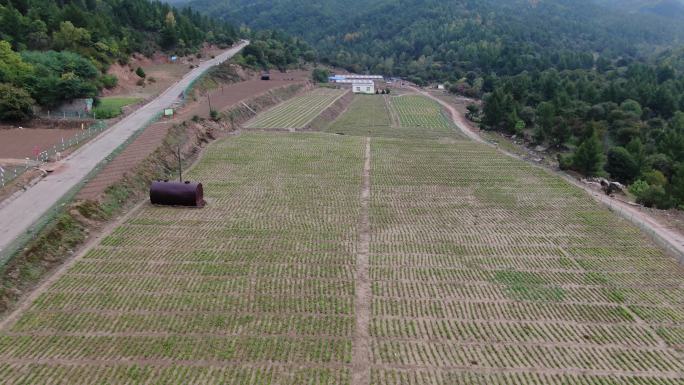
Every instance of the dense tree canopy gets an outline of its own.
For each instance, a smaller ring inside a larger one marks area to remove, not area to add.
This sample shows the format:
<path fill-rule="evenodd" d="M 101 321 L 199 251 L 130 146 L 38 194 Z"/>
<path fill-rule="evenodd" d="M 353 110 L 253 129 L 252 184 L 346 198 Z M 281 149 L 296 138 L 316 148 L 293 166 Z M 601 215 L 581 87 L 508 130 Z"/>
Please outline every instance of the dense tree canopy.
<path fill-rule="evenodd" d="M 302 40 L 279 32 L 266 30 L 250 34 L 250 44 L 242 50 L 240 54 L 235 57 L 234 61 L 242 65 L 258 69 L 266 69 L 275 68 L 282 70 L 298 65 L 305 61 L 310 62 L 315 60 L 316 55 L 312 48 Z"/>
<path fill-rule="evenodd" d="M 0 0 L 0 83 L 2 91 L 0 101 L 3 110 L 0 114 L 2 120 L 14 120 L 29 118 L 31 109 L 25 106 L 35 102 L 43 106 L 54 106 L 71 99 L 96 96 L 100 88 L 115 86 L 116 79 L 102 74 L 114 60 L 127 61 L 130 54 L 134 52 L 149 54 L 160 49 L 181 54 L 186 54 L 196 50 L 206 41 L 219 44 L 231 44 L 237 39 L 238 33 L 234 28 L 223 22 L 217 22 L 190 9 L 178 10 L 166 4 L 144 0 Z"/>
<path fill-rule="evenodd" d="M 73 51 L 101 63 L 107 63 L 117 59 L 124 59 L 133 52 L 151 53 L 159 48 L 185 53 L 195 49 L 205 41 L 222 44 L 230 44 L 237 39 L 237 31 L 228 24 L 217 22 L 188 9 L 178 10 L 166 4 L 144 0 L 0 0 L 0 40 L 9 41 L 15 51 L 52 49 Z"/>

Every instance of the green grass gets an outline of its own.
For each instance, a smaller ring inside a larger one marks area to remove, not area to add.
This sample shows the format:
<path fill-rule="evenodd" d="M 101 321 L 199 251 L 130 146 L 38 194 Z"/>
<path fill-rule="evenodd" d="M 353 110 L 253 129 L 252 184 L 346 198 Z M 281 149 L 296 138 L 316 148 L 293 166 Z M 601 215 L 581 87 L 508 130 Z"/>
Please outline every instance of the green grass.
<path fill-rule="evenodd" d="M 108 97 L 100 99 L 100 103 L 97 107 L 93 108 L 93 116 L 99 119 L 104 119 L 113 118 L 119 116 L 122 112 L 122 108 L 129 105 L 134 104 L 140 101 L 140 98 L 120 97 Z"/>

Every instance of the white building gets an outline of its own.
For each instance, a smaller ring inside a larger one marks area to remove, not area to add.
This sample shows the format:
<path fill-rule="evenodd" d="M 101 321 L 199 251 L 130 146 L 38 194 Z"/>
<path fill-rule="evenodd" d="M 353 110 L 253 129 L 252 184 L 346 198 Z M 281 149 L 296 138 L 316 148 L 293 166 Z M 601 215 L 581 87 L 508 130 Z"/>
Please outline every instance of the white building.
<path fill-rule="evenodd" d="M 361 81 L 353 82 L 352 87 L 353 93 L 374 94 L 375 94 L 375 86 L 373 81 L 367 80 L 359 80 Z"/>

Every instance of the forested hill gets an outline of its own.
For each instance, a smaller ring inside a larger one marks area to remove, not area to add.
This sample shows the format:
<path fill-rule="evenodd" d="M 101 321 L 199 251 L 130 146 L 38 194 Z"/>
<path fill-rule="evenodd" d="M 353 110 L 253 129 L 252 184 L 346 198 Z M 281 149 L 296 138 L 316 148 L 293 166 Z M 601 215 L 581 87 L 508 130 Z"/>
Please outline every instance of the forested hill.
<path fill-rule="evenodd" d="M 186 54 L 194 52 L 205 42 L 228 46 L 238 39 L 238 32 L 229 24 L 209 18 L 189 9 L 179 10 L 163 3 L 144 0 L 0 0 L 0 120 L 24 120 L 31 117 L 34 105 L 53 106 L 75 98 L 96 96 L 101 88 L 114 86 L 118 80 L 113 76 L 104 75 L 109 65 L 115 61 L 126 62 L 133 52 L 148 54 L 161 50 L 171 53 Z"/>
<path fill-rule="evenodd" d="M 684 18 L 684 0 L 595 0 L 598 4 L 612 6 L 626 12 L 650 14 L 658 15 L 666 18 L 677 19 L 681 22 L 682 18 Z"/>
<path fill-rule="evenodd" d="M 358 0 L 325 0 L 314 2 L 301 0 L 188 0 L 193 8 L 256 28 L 278 28 L 306 39 L 317 48 L 323 60 L 358 71 L 382 72 L 411 78 L 420 83 L 435 80 L 453 79 L 470 70 L 495 71 L 499 74 L 511 74 L 526 70 L 543 69 L 553 66 L 568 68 L 587 66 L 591 55 L 597 53 L 609 58 L 620 56 L 630 59 L 671 44 L 683 35 L 680 23 L 647 14 L 633 15 L 597 5 L 593 0 L 460 0 L 454 1 L 432 0 L 382 0 L 370 2 Z"/>
<path fill-rule="evenodd" d="M 182 51 L 193 50 L 205 41 L 230 44 L 236 40 L 237 32 L 232 26 L 224 22 L 218 22 L 189 9 L 178 10 L 164 3 L 145 0 L 0 0 L 0 38 L 10 43 L 15 51 L 34 50 L 69 50 L 103 63 L 127 56 L 132 52 L 151 53 L 156 50 Z"/>

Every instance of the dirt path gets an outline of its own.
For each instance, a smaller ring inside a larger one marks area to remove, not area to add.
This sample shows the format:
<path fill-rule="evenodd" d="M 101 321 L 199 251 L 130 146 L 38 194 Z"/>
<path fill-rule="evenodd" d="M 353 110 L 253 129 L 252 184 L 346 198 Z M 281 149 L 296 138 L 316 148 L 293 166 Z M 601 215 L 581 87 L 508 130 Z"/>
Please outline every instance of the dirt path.
<path fill-rule="evenodd" d="M 391 108 L 390 103 L 390 97 L 386 94 L 384 98 L 385 103 L 385 107 L 390 117 L 390 123 L 391 127 L 396 128 L 400 127 L 400 122 L 398 116 L 397 116 L 395 111 Z"/>
<path fill-rule="evenodd" d="M 487 142 L 478 135 L 466 121 L 464 117 L 451 105 L 432 95 L 427 92 L 411 86 L 408 87 L 408 88 L 437 102 L 445 108 L 450 114 L 452 119 L 456 124 L 461 131 L 469 138 L 477 142 L 483 143 L 489 145 L 489 143 Z"/>
<path fill-rule="evenodd" d="M 676 256 L 680 263 L 684 264 L 684 235 L 678 233 L 670 229 L 654 218 L 634 207 L 621 201 L 597 192 L 591 188 L 565 173 L 549 169 L 535 164 L 529 163 L 537 167 L 540 167 L 561 177 L 570 183 L 584 190 L 598 202 L 603 204 L 611 210 L 639 227 L 648 234 L 660 245 Z M 448 110 L 459 129 L 469 138 L 475 141 L 492 146 L 492 144 L 484 140 L 475 132 L 462 115 L 454 107 L 425 91 L 410 86 L 409 88 L 439 103 Z M 523 161 L 526 160 L 517 155 L 496 147 L 501 152 L 507 155 Z"/>
<path fill-rule="evenodd" d="M 370 194 L 371 140 L 366 136 L 365 141 L 365 158 L 363 172 L 362 190 L 360 196 L 361 208 L 359 224 L 359 237 L 356 263 L 355 292 L 355 330 L 353 339 L 352 362 L 352 385 L 364 385 L 370 383 L 370 341 L 369 330 L 371 295 L 370 279 L 368 274 L 369 268 L 370 222 L 369 216 Z"/>
<path fill-rule="evenodd" d="M 23 235 L 29 235 L 32 231 L 31 227 L 58 204 L 61 199 L 69 194 L 100 163 L 132 136 L 162 112 L 162 110 L 176 102 L 183 91 L 208 69 L 230 58 L 240 51 L 248 42 L 243 43 L 204 63 L 189 73 L 154 100 L 120 121 L 96 138 L 72 154 L 63 161 L 60 170 L 49 175 L 0 209 L 0 262 L 11 253 L 14 241 Z"/>

